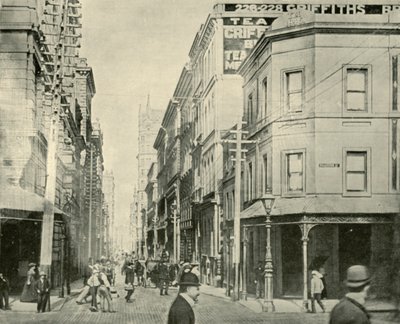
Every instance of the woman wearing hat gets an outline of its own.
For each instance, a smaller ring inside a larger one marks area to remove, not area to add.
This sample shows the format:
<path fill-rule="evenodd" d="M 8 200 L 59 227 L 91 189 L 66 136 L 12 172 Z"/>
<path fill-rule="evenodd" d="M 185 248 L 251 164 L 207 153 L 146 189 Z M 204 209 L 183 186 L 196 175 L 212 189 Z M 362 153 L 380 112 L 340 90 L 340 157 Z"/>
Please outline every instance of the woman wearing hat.
<path fill-rule="evenodd" d="M 35 283 L 38 278 L 37 275 L 37 268 L 35 263 L 29 263 L 28 267 L 29 269 L 27 272 L 27 279 L 24 285 L 22 293 L 20 299 L 21 302 L 37 302 L 38 296 L 34 286 Z"/>
<path fill-rule="evenodd" d="M 367 267 L 360 265 L 355 265 L 347 269 L 347 278 L 345 283 L 349 291 L 346 295 L 332 310 L 329 324 L 345 324 L 349 323 L 356 324 L 370 324 L 369 315 L 364 307 L 365 301 L 370 285 L 371 279 Z"/>
<path fill-rule="evenodd" d="M 178 296 L 173 303 L 169 311 L 168 318 L 168 324 L 195 324 L 195 316 L 192 308 L 197 300 L 197 299 L 200 294 L 199 287 L 200 285 L 198 277 L 194 274 L 190 272 L 184 272 L 181 277 L 179 284 L 179 292 Z"/>

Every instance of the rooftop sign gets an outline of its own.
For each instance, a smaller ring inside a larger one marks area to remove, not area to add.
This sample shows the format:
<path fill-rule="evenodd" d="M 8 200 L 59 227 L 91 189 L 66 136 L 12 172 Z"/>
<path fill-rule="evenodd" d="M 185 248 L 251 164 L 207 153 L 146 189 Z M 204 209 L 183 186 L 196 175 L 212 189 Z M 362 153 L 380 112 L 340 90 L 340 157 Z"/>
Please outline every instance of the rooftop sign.
<path fill-rule="evenodd" d="M 400 11 L 400 5 L 366 4 L 225 4 L 225 12 L 238 13 L 258 13 L 277 14 L 300 9 L 307 10 L 317 14 L 334 14 L 355 15 L 353 14 L 377 15 L 389 13 L 393 11 Z"/>

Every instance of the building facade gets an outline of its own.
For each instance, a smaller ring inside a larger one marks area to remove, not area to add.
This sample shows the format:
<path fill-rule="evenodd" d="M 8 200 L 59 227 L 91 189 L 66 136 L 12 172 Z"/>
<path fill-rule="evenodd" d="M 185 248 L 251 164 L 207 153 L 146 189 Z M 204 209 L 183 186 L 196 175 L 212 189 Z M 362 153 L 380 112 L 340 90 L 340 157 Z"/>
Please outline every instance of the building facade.
<path fill-rule="evenodd" d="M 195 258 L 200 264 L 202 282 L 213 285 L 221 285 L 222 281 L 221 262 L 223 247 L 223 236 L 221 231 L 223 220 L 223 146 L 221 139 L 226 130 L 230 129 L 237 121 L 242 112 L 242 78 L 236 71 L 273 19 L 266 16 L 265 12 L 255 10 L 251 11 L 239 10 L 241 5 L 227 4 L 216 4 L 208 18 L 195 37 L 189 54 L 193 77 L 193 97 L 192 126 L 194 130 L 192 150 L 192 201 L 193 225 L 195 229 Z M 273 14 L 272 18 L 280 15 Z"/>
<path fill-rule="evenodd" d="M 337 298 L 343 295 L 342 283 L 347 269 L 352 264 L 366 264 L 376 274 L 372 288 L 376 297 L 387 297 L 391 290 L 390 271 L 394 252 L 393 245 L 395 234 L 393 224 L 399 212 L 398 110 L 398 56 L 400 52 L 400 36 L 397 28 L 398 16 L 376 12 L 370 15 L 350 13 L 339 15 L 292 11 L 275 20 L 240 69 L 244 79 L 244 119 L 247 123 L 248 139 L 256 142 L 245 147 L 248 151 L 243 170 L 242 190 L 244 194 L 241 215 L 242 254 L 248 258 L 243 261 L 242 292 L 254 292 L 254 269 L 260 261 L 264 262 L 267 274 L 273 275 L 273 292 L 275 297 L 290 296 L 302 297 L 307 307 L 310 272 L 323 267 L 327 273 L 328 298 Z M 227 238 L 232 235 L 232 226 L 227 232 Z M 227 219 L 232 219 L 228 210 Z"/>
<path fill-rule="evenodd" d="M 153 109 L 150 105 L 150 96 L 148 96 L 147 103 L 144 109 L 141 105 L 139 111 L 138 142 L 138 153 L 137 157 L 138 165 L 137 201 L 137 214 L 135 218 L 136 222 L 135 226 L 137 230 L 136 237 L 136 246 L 134 249 L 140 257 L 148 254 L 144 250 L 145 240 L 144 242 L 145 234 L 144 228 L 145 224 L 146 210 L 148 205 L 146 193 L 147 179 L 147 174 L 152 163 L 156 161 L 157 157 L 157 153 L 153 147 L 154 140 L 157 134 L 158 129 L 161 122 L 162 114 L 159 110 Z"/>
<path fill-rule="evenodd" d="M 107 225 L 105 228 L 105 254 L 108 256 L 112 256 L 116 251 L 116 239 L 115 239 L 118 234 L 116 230 L 115 211 L 115 185 L 113 171 L 106 171 L 103 177 L 103 182 L 104 204 L 104 212 L 106 213 L 105 217 Z"/>
<path fill-rule="evenodd" d="M 47 254 L 50 258 L 51 282 L 55 286 L 79 277 L 83 255 L 83 246 L 78 239 L 84 228 L 84 200 L 81 194 L 84 190 L 84 169 L 85 153 L 89 134 L 90 116 L 86 108 L 95 92 L 92 73 L 85 60 L 79 57 L 78 52 L 81 23 L 80 5 L 77 0 L 49 1 L 24 1 L 4 0 L 0 9 L 1 57 L 1 84 L 0 88 L 1 112 L 1 150 L 2 160 L 0 172 L 2 187 L 0 230 L 2 239 L 0 258 L 6 262 L 4 271 L 9 275 L 14 289 L 26 274 L 29 261 L 47 265 L 47 261 L 41 259 Z M 52 205 L 54 211 L 50 219 L 54 226 L 49 237 L 44 230 L 44 213 L 46 205 Z M 55 109 L 59 114 L 55 120 L 57 137 L 53 144 L 50 135 L 51 125 Z M 54 160 L 55 169 L 49 168 L 52 157 L 49 150 L 50 144 L 56 147 Z M 47 190 L 54 181 L 54 196 L 48 195 Z M 83 104 L 80 95 L 88 89 L 88 94 Z M 89 77 L 80 74 L 86 68 L 90 70 Z M 57 48 L 63 49 L 61 55 L 56 54 Z M 60 28 L 60 23 L 68 24 L 65 29 Z M 49 246 L 48 253 L 43 251 L 45 245 Z"/>

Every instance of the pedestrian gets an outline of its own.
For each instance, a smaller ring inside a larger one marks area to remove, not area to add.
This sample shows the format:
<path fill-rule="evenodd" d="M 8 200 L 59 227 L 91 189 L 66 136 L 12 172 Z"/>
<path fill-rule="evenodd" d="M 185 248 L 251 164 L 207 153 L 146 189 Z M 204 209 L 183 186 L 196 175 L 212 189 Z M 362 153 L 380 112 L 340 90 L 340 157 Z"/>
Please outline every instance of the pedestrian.
<path fill-rule="evenodd" d="M 135 269 L 135 271 L 137 276 L 138 284 L 138 286 L 146 286 L 146 284 L 144 280 L 144 267 L 140 262 L 138 259 L 136 262 Z"/>
<path fill-rule="evenodd" d="M 39 280 L 37 280 L 34 286 L 35 286 L 35 290 L 37 293 L 38 298 L 37 301 L 37 311 L 38 313 L 46 311 L 46 307 L 48 302 L 50 302 L 49 297 L 50 299 L 50 284 L 47 278 L 47 276 L 45 272 L 41 271 Z"/>
<path fill-rule="evenodd" d="M 194 273 L 188 272 L 190 273 L 183 273 L 180 280 L 179 285 L 179 293 L 177 297 L 171 306 L 168 316 L 168 324 L 195 324 L 195 316 L 192 308 L 197 300 L 197 299 L 200 294 L 199 288 L 200 286 L 199 279 Z"/>
<path fill-rule="evenodd" d="M 0 272 L 0 309 L 7 310 L 11 310 L 11 308 L 9 306 L 9 289 L 10 287 L 8 279 L 4 277 L 2 272 Z"/>
<path fill-rule="evenodd" d="M 97 306 L 97 295 L 98 287 L 100 286 L 99 275 L 99 269 L 95 266 L 94 268 L 93 266 L 93 271 L 91 276 L 88 280 L 88 285 L 90 288 L 91 298 L 92 296 L 90 311 L 95 312 L 97 312 L 98 311 Z"/>
<path fill-rule="evenodd" d="M 321 293 L 321 299 L 327 299 L 328 295 L 326 280 L 327 273 L 323 267 L 320 267 L 319 269 L 319 273 L 320 273 L 322 277 L 321 278 L 322 282 L 324 286 L 324 287 Z"/>
<path fill-rule="evenodd" d="M 38 299 L 37 293 L 34 286 L 37 279 L 37 268 L 35 263 L 29 263 L 28 265 L 27 278 L 25 283 L 23 289 L 20 299 L 21 302 L 37 302 L 37 297 Z"/>
<path fill-rule="evenodd" d="M 362 265 L 355 265 L 348 268 L 347 273 L 346 285 L 349 292 L 345 296 L 332 310 L 329 324 L 343 324 L 347 323 L 356 324 L 370 324 L 370 317 L 363 305 L 365 304 L 365 300 L 370 286 L 371 279 L 368 268 Z"/>
<path fill-rule="evenodd" d="M 166 295 L 168 295 L 169 282 L 170 278 L 170 274 L 168 265 L 162 260 L 161 261 L 159 265 L 159 282 L 160 294 L 161 296 Z"/>
<path fill-rule="evenodd" d="M 265 277 L 264 272 L 265 274 L 265 269 L 262 261 L 259 261 L 258 265 L 255 269 L 254 271 L 255 275 L 256 293 L 256 299 L 262 298 L 264 294 L 264 285 Z"/>
<path fill-rule="evenodd" d="M 106 275 L 104 273 L 100 273 L 98 278 L 100 284 L 98 288 L 98 292 L 100 296 L 100 303 L 101 311 L 103 312 L 107 312 L 114 313 L 115 311 L 113 307 L 112 299 L 110 289 L 110 284 L 108 280 Z M 105 301 L 107 301 L 108 306 L 106 311 L 105 306 Z"/>
<path fill-rule="evenodd" d="M 192 267 L 189 261 L 187 260 L 183 261 L 182 260 L 179 264 L 179 269 L 176 277 L 172 284 L 173 286 L 177 286 L 179 283 L 181 277 L 184 272 L 191 272 L 189 271 L 193 268 Z"/>
<path fill-rule="evenodd" d="M 321 294 L 324 287 L 322 279 L 321 281 L 322 276 L 318 271 L 314 270 L 312 272 L 311 287 L 312 307 L 312 313 L 316 313 L 315 303 L 315 299 L 320 306 L 323 312 L 325 312 L 325 308 L 321 300 Z"/>
<path fill-rule="evenodd" d="M 135 274 L 134 269 L 134 263 L 131 257 L 131 256 L 128 255 L 121 270 L 121 274 L 125 274 L 125 289 L 127 292 L 125 299 L 128 304 L 132 301 L 130 299 L 134 291 L 134 278 Z"/>

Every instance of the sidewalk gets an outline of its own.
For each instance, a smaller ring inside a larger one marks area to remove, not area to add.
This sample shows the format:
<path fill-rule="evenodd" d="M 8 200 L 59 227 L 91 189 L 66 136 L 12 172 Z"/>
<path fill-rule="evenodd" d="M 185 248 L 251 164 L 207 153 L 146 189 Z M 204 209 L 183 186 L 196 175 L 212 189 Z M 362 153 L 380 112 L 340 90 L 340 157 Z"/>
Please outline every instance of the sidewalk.
<path fill-rule="evenodd" d="M 80 293 L 81 289 L 83 288 L 83 284 L 82 280 L 78 280 L 71 283 L 70 286 L 71 290 L 71 294 L 67 295 L 66 287 L 64 287 L 64 297 L 59 297 L 59 288 L 52 289 L 50 292 L 51 311 L 59 311 L 68 300 Z M 37 308 L 37 304 L 35 302 L 31 303 L 21 302 L 19 301 L 20 296 L 15 296 L 10 296 L 10 306 L 13 312 L 32 312 L 36 313 Z"/>
<path fill-rule="evenodd" d="M 303 301 L 300 299 L 274 299 L 273 303 L 275 307 L 275 313 L 303 313 Z M 395 305 L 389 302 L 374 300 L 368 300 L 365 306 L 368 311 L 372 313 L 390 313 L 395 311 L 396 309 Z M 264 300 L 262 299 L 256 299 L 253 295 L 248 295 L 246 300 L 241 300 L 237 302 L 256 313 L 262 313 L 263 309 L 262 307 Z M 202 285 L 200 288 L 201 293 L 204 294 L 226 299 L 231 301 L 231 297 L 226 296 L 225 289 L 206 285 Z M 332 299 L 323 301 L 327 312 L 331 312 L 332 308 L 340 301 L 336 299 Z M 317 311 L 321 312 L 319 305 L 316 305 Z M 311 306 L 311 301 L 309 301 L 309 302 Z"/>

